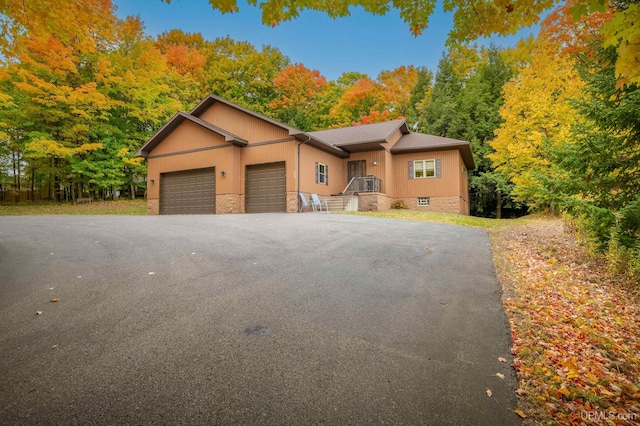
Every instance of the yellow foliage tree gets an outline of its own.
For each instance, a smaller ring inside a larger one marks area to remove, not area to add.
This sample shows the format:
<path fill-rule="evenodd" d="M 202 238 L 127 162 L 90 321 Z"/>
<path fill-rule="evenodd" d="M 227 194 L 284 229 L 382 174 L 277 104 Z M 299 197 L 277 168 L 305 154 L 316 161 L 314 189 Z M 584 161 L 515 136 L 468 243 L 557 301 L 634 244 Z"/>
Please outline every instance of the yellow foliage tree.
<path fill-rule="evenodd" d="M 524 202 L 534 209 L 552 206 L 554 199 L 554 181 L 563 178 L 560 172 L 550 159 L 550 151 L 566 143 L 566 138 L 576 115 L 568 100 L 580 97 L 583 84 L 569 57 L 559 54 L 559 46 L 543 38 L 538 40 L 530 65 L 521 70 L 518 76 L 504 86 L 505 102 L 499 112 L 505 122 L 495 131 L 495 139 L 490 143 L 496 152 L 489 155 L 498 171 L 506 172 L 515 184 L 514 193 L 516 200 Z"/>

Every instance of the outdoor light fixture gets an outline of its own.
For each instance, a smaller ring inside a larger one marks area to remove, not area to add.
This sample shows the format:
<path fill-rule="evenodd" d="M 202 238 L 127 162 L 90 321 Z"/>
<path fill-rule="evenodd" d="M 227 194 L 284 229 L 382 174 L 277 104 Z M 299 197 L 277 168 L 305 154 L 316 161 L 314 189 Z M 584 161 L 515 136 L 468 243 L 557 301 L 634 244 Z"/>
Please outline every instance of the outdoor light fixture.
<path fill-rule="evenodd" d="M 373 163 L 374 166 L 377 166 L 377 162 L 375 160 Z"/>
<path fill-rule="evenodd" d="M 223 169 L 223 171 L 221 171 L 221 175 L 223 178 L 226 174 L 226 173 Z"/>
<path fill-rule="evenodd" d="M 155 178 L 151 178 L 151 183 L 154 184 L 155 182 Z"/>

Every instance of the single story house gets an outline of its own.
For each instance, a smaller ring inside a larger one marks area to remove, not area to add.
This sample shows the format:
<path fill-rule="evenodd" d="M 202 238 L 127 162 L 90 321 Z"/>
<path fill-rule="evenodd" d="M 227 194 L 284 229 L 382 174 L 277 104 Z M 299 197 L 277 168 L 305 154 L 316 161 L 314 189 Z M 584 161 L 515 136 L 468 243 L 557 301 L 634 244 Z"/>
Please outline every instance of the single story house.
<path fill-rule="evenodd" d="M 310 132 L 304 132 L 216 96 L 209 95 L 189 113 L 179 112 L 139 149 L 136 155 L 148 161 L 147 192 L 148 214 L 193 214 L 279 212 L 298 212 L 301 204 L 300 194 L 309 199 L 309 194 L 317 194 L 330 205 L 331 209 L 388 210 L 394 200 L 402 200 L 410 209 L 469 214 L 468 170 L 475 167 L 469 142 L 411 132 L 405 120 L 396 120 L 380 123 Z"/>

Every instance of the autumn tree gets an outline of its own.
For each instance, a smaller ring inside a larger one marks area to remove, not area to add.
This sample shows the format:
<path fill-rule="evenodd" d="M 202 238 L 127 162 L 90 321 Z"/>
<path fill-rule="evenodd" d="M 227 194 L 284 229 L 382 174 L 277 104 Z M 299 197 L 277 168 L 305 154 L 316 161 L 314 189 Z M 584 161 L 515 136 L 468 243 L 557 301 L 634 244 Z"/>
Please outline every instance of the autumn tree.
<path fill-rule="evenodd" d="M 544 14 L 556 6 L 556 2 L 552 0 L 514 0 L 482 1 L 448 0 L 442 5 L 445 12 L 453 12 L 454 25 L 449 34 L 448 45 L 453 46 L 493 35 L 511 35 L 521 29 L 538 23 Z M 375 0 L 323 1 L 293 0 L 285 2 L 274 0 L 250 0 L 249 4 L 261 7 L 263 24 L 274 26 L 297 17 L 304 10 L 322 11 L 332 18 L 349 16 L 352 7 L 362 7 L 365 11 L 379 15 L 384 15 L 392 9 L 397 10 L 413 35 L 420 35 L 428 26 L 430 17 L 433 13 L 437 4 L 436 0 Z M 640 5 L 633 1 L 614 1 L 616 9 L 614 19 L 602 29 L 607 45 L 616 47 L 618 52 L 616 71 L 620 84 L 631 83 L 640 83 L 640 28 L 637 24 L 640 20 Z M 585 0 L 577 3 L 571 10 L 575 20 L 596 11 L 604 12 L 609 2 L 605 0 Z M 213 8 L 225 14 L 239 11 L 237 0 L 209 0 Z M 169 4 L 171 0 L 163 0 Z"/>
<path fill-rule="evenodd" d="M 273 110 L 274 117 L 292 126 L 306 131 L 319 130 L 328 127 L 329 121 L 328 111 L 331 106 L 328 101 L 329 86 L 325 78 L 316 70 L 310 70 L 300 63 L 284 67 L 276 76 L 273 81 L 276 97 L 269 105 Z"/>
<path fill-rule="evenodd" d="M 72 198 L 87 193 L 108 195 L 127 187 L 131 193 L 134 179 L 144 174 L 144 165 L 132 156 L 141 145 L 169 116 L 182 107 L 183 94 L 190 92 L 190 83 L 183 77 L 168 68 L 165 58 L 143 33 L 142 25 L 138 19 L 130 18 L 123 21 L 115 17 L 113 7 L 110 1 L 85 0 L 81 1 L 60 1 L 55 9 L 34 1 L 1 3 L 7 19 L 4 29 L 3 54 L 4 60 L 0 80 L 4 95 L 0 100 L 0 122 L 5 131 L 5 143 L 15 161 L 15 178 L 28 177 L 32 186 L 49 187 L 49 197 L 60 199 Z"/>
<path fill-rule="evenodd" d="M 269 46 L 263 46 L 260 52 L 250 43 L 246 42 L 237 42 L 228 37 L 224 38 L 218 38 L 211 42 L 207 56 L 207 63 L 204 80 L 204 92 L 214 94 L 266 115 L 271 113 L 269 105 L 276 97 L 273 81 L 277 74 L 289 63 L 289 59 L 276 48 Z"/>
<path fill-rule="evenodd" d="M 523 202 L 535 209 L 554 206 L 558 198 L 557 182 L 564 179 L 564 174 L 552 160 L 550 154 L 552 150 L 567 143 L 569 131 L 575 119 L 575 113 L 568 99 L 580 98 L 582 81 L 569 57 L 559 54 L 559 47 L 545 38 L 540 38 L 530 65 L 520 71 L 519 75 L 504 86 L 505 101 L 499 112 L 504 121 L 495 134 L 495 139 L 490 143 L 495 152 L 489 155 L 498 171 L 506 173 L 515 184 L 514 193 L 516 200 Z"/>
<path fill-rule="evenodd" d="M 512 70 L 503 59 L 502 51 L 494 47 L 484 49 L 469 46 L 462 48 L 450 49 L 441 59 L 431 94 L 418 109 L 418 127 L 424 132 L 450 138 L 470 141 L 476 166 L 474 170 L 469 171 L 470 192 L 474 195 L 471 210 L 471 214 L 492 217 L 501 217 L 503 206 L 511 208 L 517 207 L 510 195 L 512 186 L 507 176 L 503 173 L 496 171 L 487 155 L 494 152 L 489 143 L 493 138 L 493 131 L 503 122 L 498 112 L 503 103 L 502 87 L 512 75 Z"/>
<path fill-rule="evenodd" d="M 390 71 L 382 71 L 375 81 L 367 77 L 360 78 L 350 86 L 345 87 L 339 100 L 330 112 L 334 126 L 340 127 L 356 124 L 365 124 L 396 119 L 405 118 L 409 108 L 412 91 L 416 84 L 418 77 L 418 70 L 412 66 L 402 66 Z"/>

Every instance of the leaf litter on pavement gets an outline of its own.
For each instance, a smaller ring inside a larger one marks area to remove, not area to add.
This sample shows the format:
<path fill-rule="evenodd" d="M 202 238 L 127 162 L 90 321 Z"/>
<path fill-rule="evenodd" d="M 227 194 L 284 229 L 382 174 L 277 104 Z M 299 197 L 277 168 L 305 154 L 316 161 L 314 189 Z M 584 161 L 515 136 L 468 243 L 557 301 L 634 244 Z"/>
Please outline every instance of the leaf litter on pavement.
<path fill-rule="evenodd" d="M 640 321 L 638 285 L 634 288 L 607 274 L 605 264 L 589 256 L 561 220 L 550 219 L 523 226 L 515 226 L 491 230 L 492 243 L 498 276 L 503 288 L 503 303 L 508 316 L 513 340 L 512 352 L 519 383 L 519 409 L 515 412 L 529 424 L 640 424 Z"/>

